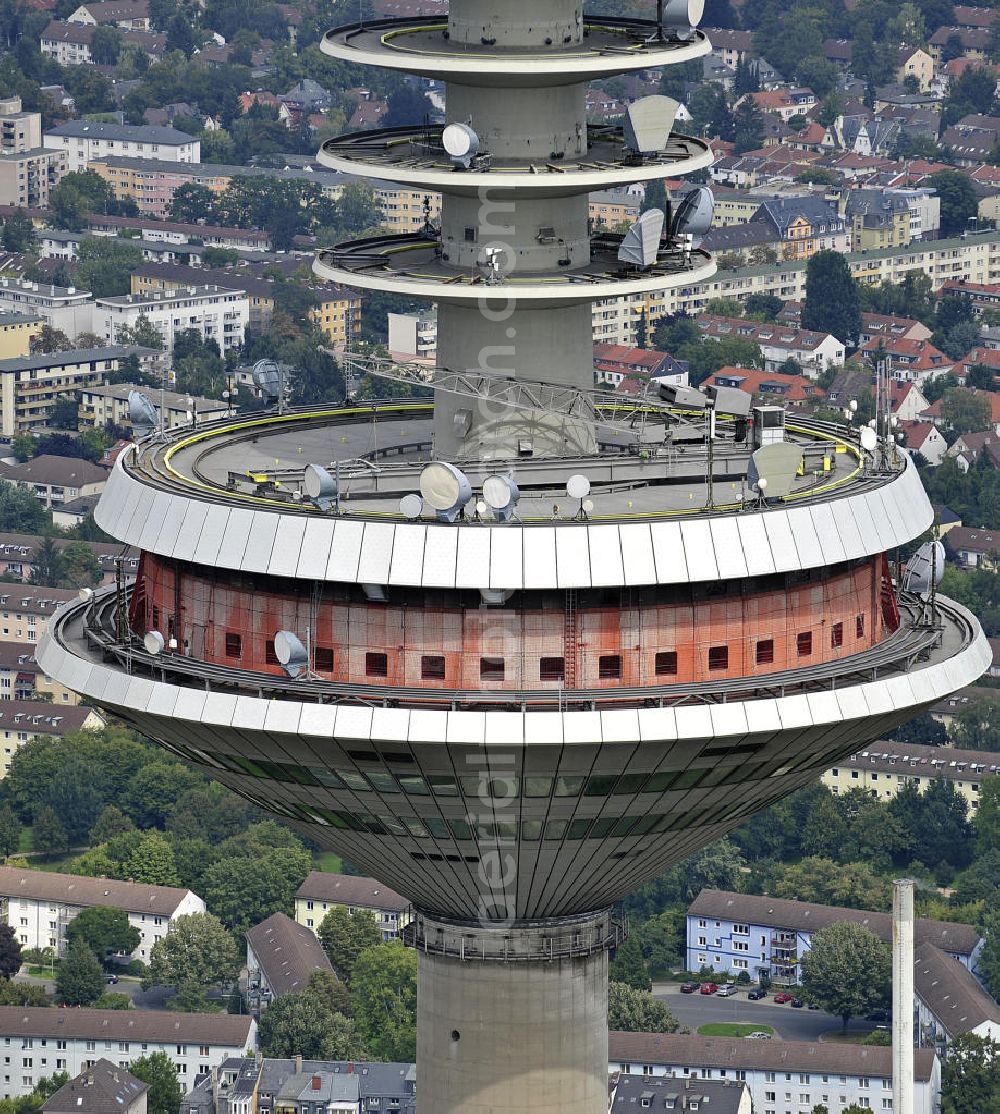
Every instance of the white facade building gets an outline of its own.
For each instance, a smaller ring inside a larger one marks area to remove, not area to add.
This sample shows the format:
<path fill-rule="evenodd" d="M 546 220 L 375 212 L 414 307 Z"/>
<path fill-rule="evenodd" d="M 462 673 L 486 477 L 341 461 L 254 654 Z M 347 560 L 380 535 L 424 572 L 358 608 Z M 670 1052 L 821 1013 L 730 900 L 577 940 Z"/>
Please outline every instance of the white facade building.
<path fill-rule="evenodd" d="M 0 277 L 0 312 L 13 312 L 41 316 L 50 327 L 63 331 L 72 341 L 81 332 L 91 332 L 93 325 L 93 305 L 91 292 L 74 287 L 63 287 L 29 281 L 12 276 Z"/>
<path fill-rule="evenodd" d="M 751 1092 L 754 1114 L 805 1114 L 819 1104 L 825 1105 L 831 1114 L 838 1114 L 852 1104 L 875 1111 L 891 1110 L 892 1082 L 892 1048 L 786 1041 L 757 1041 L 689 1035 L 610 1032 L 609 1037 L 609 1070 L 651 1077 L 673 1076 L 680 1082 L 691 1079 L 732 1080 L 745 1083 Z M 914 1114 L 937 1114 L 941 1072 L 940 1062 L 932 1048 L 915 1049 Z"/>
<path fill-rule="evenodd" d="M 171 127 L 143 125 L 123 125 L 76 120 L 65 123 L 45 132 L 43 146 L 52 149 L 61 149 L 67 152 L 70 171 L 85 171 L 91 161 L 111 155 L 117 155 L 175 163 L 200 163 L 200 140 Z"/>
<path fill-rule="evenodd" d="M 168 353 L 172 351 L 176 336 L 185 330 L 196 329 L 204 339 L 216 340 L 223 355 L 242 345 L 249 320 L 249 299 L 244 291 L 207 285 L 190 287 L 173 292 L 159 291 L 98 299 L 94 309 L 94 331 L 110 344 L 117 344 L 123 326 L 133 330 L 142 316 L 148 319 L 161 335 Z"/>
<path fill-rule="evenodd" d="M 85 1008 L 67 1009 L 13 1006 L 0 1008 L 0 1055 L 2 1059 L 2 1094 L 6 1099 L 29 1095 L 39 1081 L 63 1070 L 73 1077 L 103 1058 L 125 1068 L 135 1059 L 162 1051 L 175 1066 L 182 1093 L 191 1089 L 197 1076 L 206 1074 L 233 1056 L 242 1056 L 256 1047 L 257 1027 L 253 1018 L 246 1015 L 183 1013 L 143 1010 L 121 1011 Z"/>
<path fill-rule="evenodd" d="M 82 909 L 99 906 L 123 909 L 128 915 L 129 923 L 140 931 L 141 941 L 131 957 L 148 962 L 152 945 L 168 932 L 173 921 L 181 916 L 205 912 L 205 902 L 190 890 L 8 867 L 0 867 L 0 915 L 14 930 L 22 948 L 54 948 L 59 955 L 65 950 L 67 925 Z"/>

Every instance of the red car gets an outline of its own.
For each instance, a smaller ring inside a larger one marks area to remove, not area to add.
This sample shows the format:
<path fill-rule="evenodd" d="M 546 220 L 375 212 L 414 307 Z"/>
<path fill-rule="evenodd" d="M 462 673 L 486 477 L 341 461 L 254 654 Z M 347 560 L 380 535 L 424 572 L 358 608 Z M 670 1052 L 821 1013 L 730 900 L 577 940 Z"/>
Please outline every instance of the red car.
<path fill-rule="evenodd" d="M 702 984 L 700 988 L 700 993 L 703 995 L 711 995 L 716 993 L 718 989 L 718 985 L 710 982 Z"/>
<path fill-rule="evenodd" d="M 794 996 L 790 993 L 786 992 L 780 992 L 775 994 L 773 999 L 776 1004 L 784 1004 L 792 1001 Z"/>

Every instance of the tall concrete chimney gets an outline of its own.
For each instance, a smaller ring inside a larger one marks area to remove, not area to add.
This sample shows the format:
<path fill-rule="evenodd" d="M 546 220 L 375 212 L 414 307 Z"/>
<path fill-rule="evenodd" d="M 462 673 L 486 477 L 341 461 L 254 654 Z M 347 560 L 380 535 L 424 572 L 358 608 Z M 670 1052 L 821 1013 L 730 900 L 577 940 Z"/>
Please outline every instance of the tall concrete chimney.
<path fill-rule="evenodd" d="M 914 894 L 915 882 L 911 879 L 894 880 L 893 893 L 893 986 L 892 999 L 893 1021 L 893 1109 L 896 1114 L 913 1114 L 914 1054 L 913 1029 L 914 994 Z"/>

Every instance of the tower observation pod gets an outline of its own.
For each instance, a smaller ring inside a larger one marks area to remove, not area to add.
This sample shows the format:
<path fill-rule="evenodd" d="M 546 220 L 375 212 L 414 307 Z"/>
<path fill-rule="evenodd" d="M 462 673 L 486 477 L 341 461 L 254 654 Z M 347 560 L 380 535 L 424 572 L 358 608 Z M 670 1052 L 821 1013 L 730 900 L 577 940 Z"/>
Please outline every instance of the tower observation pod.
<path fill-rule="evenodd" d="M 676 387 L 635 399 L 594 390 L 590 303 L 700 281 L 714 269 L 698 242 L 712 216 L 709 191 L 695 188 L 672 212 L 649 213 L 621 236 L 588 229 L 587 192 L 685 174 L 710 164 L 709 147 L 674 130 L 674 102 L 657 96 L 632 105 L 622 126 L 587 127 L 583 100 L 587 80 L 688 61 L 707 52 L 697 0 L 667 0 L 656 22 L 587 15 L 570 0 L 455 0 L 446 19 L 380 19 L 329 31 L 322 49 L 337 58 L 445 80 L 447 123 L 350 134 L 326 142 L 321 160 L 356 176 L 395 180 L 442 194 L 440 222 L 413 236 L 376 235 L 319 252 L 314 269 L 326 279 L 436 301 L 440 334 L 433 397 L 293 408 L 271 391 L 269 410 L 146 435 L 119 456 L 95 514 L 100 527 L 140 553 L 134 574 L 62 608 L 36 653 L 45 672 L 410 899 L 404 939 L 418 951 L 418 1099 L 420 1114 L 604 1114 L 607 1108 L 607 960 L 628 930 L 615 908 L 634 889 L 985 671 L 992 657 L 976 618 L 938 593 L 940 549 L 927 543 L 904 571 L 897 552 L 929 531 L 934 515 L 913 464 L 896 447 L 887 414 L 861 431 L 754 404 L 741 390 Z M 424 369 L 346 353 L 353 370 L 426 386 Z"/>

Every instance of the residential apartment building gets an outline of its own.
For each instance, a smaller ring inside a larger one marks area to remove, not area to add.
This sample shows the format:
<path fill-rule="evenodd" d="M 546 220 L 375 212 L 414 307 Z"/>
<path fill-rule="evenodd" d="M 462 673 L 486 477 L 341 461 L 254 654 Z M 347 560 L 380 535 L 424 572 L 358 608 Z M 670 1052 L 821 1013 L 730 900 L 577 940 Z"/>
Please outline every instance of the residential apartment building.
<path fill-rule="evenodd" d="M 34 312 L 18 312 L 0 308 L 0 360 L 23 357 L 29 354 L 31 341 L 41 330 L 46 320 L 39 314 Z"/>
<path fill-rule="evenodd" d="M 0 642 L 38 643 L 45 632 L 49 620 L 61 605 L 78 597 L 77 590 L 30 585 L 21 586 L 4 584 L 0 607 Z"/>
<path fill-rule="evenodd" d="M 932 944 L 925 942 L 916 946 L 914 959 L 915 1013 L 915 1036 L 921 1045 L 936 1048 L 943 1057 L 948 1045 L 954 1038 L 969 1033 L 995 1041 L 1000 1041 L 1000 1005 L 987 993 L 974 974 L 963 965 Z"/>
<path fill-rule="evenodd" d="M 96 300 L 93 315 L 95 332 L 110 344 L 117 344 L 122 328 L 134 329 L 141 317 L 147 319 L 163 338 L 166 353 L 172 352 L 176 335 L 193 328 L 206 340 L 215 340 L 223 356 L 242 345 L 249 320 L 249 302 L 245 292 L 216 285 L 189 286 L 176 292 L 152 291 L 145 294 L 117 296 Z"/>
<path fill-rule="evenodd" d="M 956 527 L 948 532 L 946 547 L 955 554 L 958 564 L 965 568 L 995 569 L 998 564 L 998 555 L 1000 555 L 1000 531 L 994 531 L 981 528 Z"/>
<path fill-rule="evenodd" d="M 250 1010 L 257 1018 L 273 1000 L 285 994 L 303 991 L 307 988 L 311 977 L 319 969 L 332 974 L 332 967 L 324 949 L 313 931 L 288 917 L 279 911 L 246 932 L 247 954 L 247 997 Z"/>
<path fill-rule="evenodd" d="M 133 431 L 128 399 L 129 393 L 138 390 L 145 394 L 156 410 L 158 423 L 162 412 L 165 416 L 167 429 L 193 424 L 197 421 L 227 416 L 231 411 L 230 402 L 139 386 L 127 382 L 104 386 L 87 387 L 80 389 L 78 419 L 81 427 L 105 428 L 112 426 L 125 431 Z"/>
<path fill-rule="evenodd" d="M 67 21 L 93 26 L 114 26 L 124 30 L 149 30 L 151 26 L 148 0 L 96 0 L 96 2 L 82 4 L 67 17 Z"/>
<path fill-rule="evenodd" d="M 686 966 L 693 971 L 706 966 L 722 975 L 737 975 L 745 970 L 752 978 L 793 985 L 799 982 L 801 956 L 809 949 L 812 934 L 833 924 L 847 922 L 864 925 L 886 944 L 892 941 L 891 914 L 709 889 L 704 889 L 688 909 Z M 918 918 L 915 923 L 915 943 L 931 943 L 973 971 L 983 942 L 977 931 L 969 925 Z"/>
<path fill-rule="evenodd" d="M 752 222 L 761 222 L 771 226 L 782 242 L 783 258 L 789 260 L 806 260 L 820 250 L 848 251 L 850 246 L 850 236 L 844 219 L 833 206 L 818 198 L 810 197 L 784 198 L 764 201 L 751 219 Z"/>
<path fill-rule="evenodd" d="M 410 902 L 373 878 L 312 871 L 295 894 L 295 921 L 317 932 L 327 912 L 336 907 L 345 907 L 351 915 L 358 909 L 368 910 L 374 914 L 382 932 L 383 940 L 395 939 L 411 918 Z"/>
<path fill-rule="evenodd" d="M 248 301 L 249 325 L 255 332 L 269 328 L 274 309 L 277 283 L 273 278 L 260 278 L 246 272 L 245 266 L 231 270 L 203 269 L 166 263 L 149 263 L 135 270 L 131 277 L 132 294 L 145 295 L 152 291 L 176 292 L 210 279 L 214 285 L 244 292 Z M 361 296 L 357 290 L 330 284 L 318 284 L 306 288 L 316 303 L 307 313 L 333 348 L 346 348 L 349 336 L 356 335 L 361 326 Z"/>
<path fill-rule="evenodd" d="M 0 153 L 22 153 L 35 150 L 42 147 L 41 112 L 23 111 L 21 97 L 15 95 L 0 98 Z"/>
<path fill-rule="evenodd" d="M 46 675 L 36 661 L 34 643 L 0 642 L 0 701 L 41 701 L 40 706 L 51 711 L 50 705 L 56 705 L 61 709 L 67 706 L 76 706 L 80 704 L 79 694 Z M 0 607 L 5 607 L 5 596 L 0 594 Z"/>
<path fill-rule="evenodd" d="M 125 125 L 72 120 L 51 129 L 44 134 L 44 145 L 49 148 L 63 150 L 67 153 L 70 171 L 84 171 L 92 161 L 111 155 L 120 155 L 169 163 L 189 163 L 196 164 L 200 162 L 200 140 L 174 128 L 144 125 Z"/>
<path fill-rule="evenodd" d="M 117 236 L 123 234 L 138 234 L 142 243 L 160 242 L 180 247 L 184 245 L 230 249 L 242 253 L 271 251 L 271 234 L 261 229 L 245 229 L 153 219 L 147 216 L 130 217 L 92 213 L 87 216 L 88 231 L 94 235 Z M 142 162 L 146 166 L 145 160 L 120 160 Z M 187 167 L 192 171 L 197 171 L 199 167 Z"/>
<path fill-rule="evenodd" d="M 35 552 L 45 539 L 40 536 L 14 532 L 0 532 L 0 575 L 25 581 L 29 580 L 34 569 Z M 114 582 L 116 561 L 122 559 L 126 575 L 134 575 L 137 571 L 139 559 L 137 551 L 126 549 L 123 554 L 122 547 L 114 543 L 88 542 L 102 571 L 104 584 Z M 5 611 L 11 608 L 16 612 L 16 601 L 24 597 L 24 587 L 18 584 L 12 585 L 0 583 L 0 609 Z M 68 544 L 68 539 L 56 539 L 54 543 L 58 550 Z"/>
<path fill-rule="evenodd" d="M 53 948 L 59 956 L 66 951 L 66 927 L 84 908 L 109 907 L 126 911 L 130 924 L 140 932 L 140 943 L 130 957 L 148 962 L 153 945 L 169 931 L 173 922 L 182 916 L 205 912 L 205 901 L 187 889 L 143 884 L 116 880 L 0 866 L 0 915 L 14 929 L 22 948 Z"/>
<path fill-rule="evenodd" d="M 341 1114 L 416 1114 L 416 1067 L 413 1063 L 324 1061 L 310 1060 L 297 1056 L 293 1059 L 261 1058 L 241 1058 L 227 1061 L 199 1082 L 181 1101 L 179 1114 Z"/>
<path fill-rule="evenodd" d="M 43 703 L 30 700 L 10 700 L 0 702 L 0 778 L 6 777 L 14 755 L 19 748 L 36 738 L 57 737 L 80 730 L 96 730 L 105 726 L 105 721 L 97 710 L 85 705 L 81 705 L 52 708 Z"/>
<path fill-rule="evenodd" d="M 68 171 L 68 157 L 65 151 L 44 149 L 39 147 L 23 151 L 0 153 L 0 204 L 24 208 L 43 209 L 48 207 L 51 193 Z"/>
<path fill-rule="evenodd" d="M 53 20 L 41 34 L 39 44 L 41 53 L 63 66 L 93 65 L 92 40 L 97 26 Z M 135 46 L 151 61 L 158 61 L 166 53 L 167 36 L 141 30 L 124 29 L 119 32 L 123 45 Z"/>
<path fill-rule="evenodd" d="M 161 1051 L 174 1063 L 182 1090 L 190 1089 L 198 1076 L 206 1075 L 234 1056 L 240 1056 L 257 1045 L 257 1025 L 251 1016 L 136 1010 L 121 1011 L 86 1008 L 65 1009 L 12 1006 L 0 1008 L 0 1054 L 3 1058 L 2 1090 L 5 1098 L 28 1096 L 40 1080 L 63 1070 L 74 1076 L 105 1058 L 126 1069 L 133 1060 Z"/>
<path fill-rule="evenodd" d="M 592 226 L 614 229 L 622 225 L 629 224 L 637 219 L 640 213 L 642 197 L 626 189 L 602 191 L 590 194 L 588 214 Z"/>
<path fill-rule="evenodd" d="M 877 1111 L 891 1109 L 892 1083 L 892 1049 L 888 1048 L 821 1042 L 763 1041 L 691 1035 L 609 1032 L 609 1070 L 654 1079 L 669 1077 L 680 1085 L 689 1080 L 714 1080 L 744 1082 L 749 1089 L 755 1114 L 804 1114 L 822 1103 L 831 1114 L 838 1114 L 851 1104 Z M 914 1114 L 937 1114 L 942 1068 L 933 1048 L 917 1048 L 914 1055 Z"/>
<path fill-rule="evenodd" d="M 912 785 L 922 792 L 933 782 L 939 780 L 950 781 L 956 790 L 966 801 L 971 814 L 978 809 L 980 788 L 983 777 L 1000 775 L 1000 764 L 989 759 L 998 757 L 983 752 L 896 742 L 888 739 L 850 756 L 825 772 L 821 779 L 837 796 L 854 789 L 860 789 L 882 800 L 892 799 L 905 785 Z"/>
<path fill-rule="evenodd" d="M 911 240 L 911 218 L 909 206 L 905 198 L 875 190 L 857 189 L 847 193 L 846 215 L 850 232 L 850 249 L 856 251 L 906 246 Z"/>
<path fill-rule="evenodd" d="M 160 354 L 153 349 L 119 346 L 111 346 L 106 348 L 78 349 L 0 360 L 0 436 L 8 438 L 48 424 L 55 404 L 60 398 L 73 397 L 83 387 L 102 384 L 128 360 L 134 355 L 142 371 L 152 372 L 157 366 Z"/>
<path fill-rule="evenodd" d="M 799 329 L 770 322 L 759 322 L 710 314 L 701 314 L 696 322 L 703 335 L 710 339 L 738 338 L 752 341 L 758 344 L 765 361 L 765 371 L 774 372 L 789 358 L 794 359 L 808 377 L 815 379 L 831 366 L 844 364 L 845 347 L 842 341 L 828 334 Z"/>
<path fill-rule="evenodd" d="M 14 276 L 0 276 L 0 311 L 24 315 L 63 332 L 72 340 L 81 332 L 92 332 L 93 310 L 92 296 L 89 291 L 74 287 L 66 287 L 34 282 Z M 15 352 L 3 352 L 2 357 L 28 355 L 26 350 Z M 39 324 L 31 335 L 41 330 Z"/>
<path fill-rule="evenodd" d="M 423 313 L 407 314 L 391 312 L 387 313 L 388 325 L 388 348 L 391 353 L 411 359 L 432 361 L 436 359 L 437 349 L 437 321 L 436 312 L 432 309 Z"/>
<path fill-rule="evenodd" d="M 82 459 L 43 454 L 24 462 L 7 464 L 0 461 L 0 482 L 9 484 L 30 492 L 47 510 L 82 496 L 100 494 L 106 485 L 109 473 L 105 468 Z"/>
<path fill-rule="evenodd" d="M 395 233 L 419 233 L 429 221 L 439 221 L 441 209 L 441 195 L 437 192 L 418 189 L 388 181 L 372 180 L 368 183 L 372 186 L 383 217 L 383 226 Z"/>

